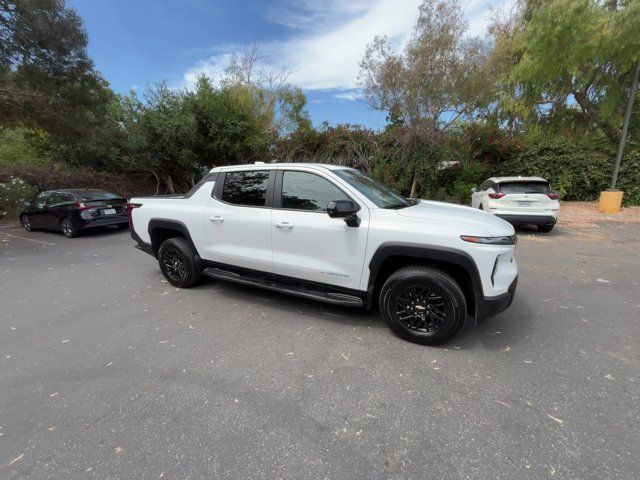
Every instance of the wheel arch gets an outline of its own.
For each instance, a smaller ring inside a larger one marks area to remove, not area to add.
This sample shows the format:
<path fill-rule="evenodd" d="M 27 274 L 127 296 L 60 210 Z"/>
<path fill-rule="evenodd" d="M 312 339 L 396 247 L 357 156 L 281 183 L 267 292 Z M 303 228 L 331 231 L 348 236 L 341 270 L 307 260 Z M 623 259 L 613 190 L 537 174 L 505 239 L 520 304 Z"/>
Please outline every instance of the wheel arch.
<path fill-rule="evenodd" d="M 373 256 L 369 264 L 370 273 L 367 291 L 368 295 L 367 307 L 371 307 L 377 297 L 384 282 L 392 273 L 400 268 L 411 265 L 422 265 L 437 268 L 450 275 L 460 286 L 465 296 L 467 307 L 467 313 L 476 317 L 477 299 L 482 298 L 482 287 L 479 272 L 473 259 L 466 253 L 462 251 L 445 247 L 420 245 L 405 243 L 385 243 L 379 247 Z"/>
<path fill-rule="evenodd" d="M 177 220 L 163 219 L 156 218 L 149 221 L 148 229 L 149 237 L 151 241 L 151 249 L 154 256 L 157 257 L 159 249 L 162 243 L 170 238 L 181 237 L 189 241 L 194 251 L 197 252 L 197 250 L 186 225 L 182 222 Z"/>

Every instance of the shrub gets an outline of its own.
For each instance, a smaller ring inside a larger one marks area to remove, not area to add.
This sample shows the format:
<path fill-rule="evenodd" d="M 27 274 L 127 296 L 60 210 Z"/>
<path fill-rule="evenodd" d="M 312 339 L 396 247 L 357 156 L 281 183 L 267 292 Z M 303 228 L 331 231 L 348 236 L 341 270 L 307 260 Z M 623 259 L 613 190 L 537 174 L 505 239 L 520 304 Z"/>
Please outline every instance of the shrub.
<path fill-rule="evenodd" d="M 564 200 L 596 200 L 599 196 L 600 192 L 609 188 L 615 159 L 615 151 L 603 146 L 575 143 L 559 138 L 554 140 L 530 142 L 508 160 L 493 166 L 490 174 L 498 176 L 520 175 L 525 176 L 540 176 L 549 180 L 554 188 Z M 640 148 L 631 142 L 627 147 L 620 171 L 618 187 L 625 191 L 625 204 L 640 204 Z"/>
<path fill-rule="evenodd" d="M 0 182 L 9 182 L 13 178 L 19 178 L 33 186 L 39 191 L 63 188 L 97 188 L 116 193 L 126 198 L 137 195 L 155 194 L 155 185 L 150 184 L 147 179 L 135 175 L 115 174 L 95 171 L 87 168 L 61 169 L 36 165 L 15 164 L 13 165 L 0 165 Z"/>
<path fill-rule="evenodd" d="M 7 182 L 0 183 L 0 220 L 7 218 L 14 219 L 18 216 L 24 205 L 24 201 L 31 199 L 37 192 L 36 188 L 28 184 L 19 178 L 11 177 Z"/>

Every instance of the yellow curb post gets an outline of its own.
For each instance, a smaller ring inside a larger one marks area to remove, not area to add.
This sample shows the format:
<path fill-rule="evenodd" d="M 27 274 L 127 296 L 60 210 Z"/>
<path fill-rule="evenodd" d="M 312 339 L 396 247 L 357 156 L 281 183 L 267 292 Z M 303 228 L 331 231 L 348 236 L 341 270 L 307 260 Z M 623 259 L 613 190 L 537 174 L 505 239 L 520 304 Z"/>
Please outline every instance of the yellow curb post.
<path fill-rule="evenodd" d="M 620 213 L 622 202 L 623 196 L 623 192 L 619 190 L 609 190 L 607 191 L 603 191 L 601 192 L 598 204 L 598 211 L 602 213 L 609 214 L 613 214 Z"/>

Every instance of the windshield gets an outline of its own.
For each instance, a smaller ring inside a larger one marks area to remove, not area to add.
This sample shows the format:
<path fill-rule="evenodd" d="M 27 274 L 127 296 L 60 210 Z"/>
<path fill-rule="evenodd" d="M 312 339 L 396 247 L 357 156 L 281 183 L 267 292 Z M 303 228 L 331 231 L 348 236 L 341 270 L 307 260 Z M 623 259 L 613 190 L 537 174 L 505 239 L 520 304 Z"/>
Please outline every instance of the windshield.
<path fill-rule="evenodd" d="M 359 171 L 354 169 L 338 169 L 332 171 L 338 176 L 344 180 L 350 185 L 355 188 L 380 208 L 403 208 L 417 203 L 417 200 L 408 199 L 396 193 L 391 189 L 381 184 Z"/>

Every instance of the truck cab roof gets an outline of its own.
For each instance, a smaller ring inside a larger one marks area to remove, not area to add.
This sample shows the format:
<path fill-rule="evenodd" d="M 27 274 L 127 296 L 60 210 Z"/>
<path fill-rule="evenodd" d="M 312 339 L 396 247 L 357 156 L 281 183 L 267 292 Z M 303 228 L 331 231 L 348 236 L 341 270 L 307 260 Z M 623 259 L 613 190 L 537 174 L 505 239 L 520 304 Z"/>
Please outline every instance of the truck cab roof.
<path fill-rule="evenodd" d="M 213 173 L 237 170 L 243 170 L 260 168 L 261 169 L 269 169 L 285 167 L 305 167 L 320 168 L 328 170 L 336 170 L 350 168 L 345 166 L 320 163 L 310 163 L 278 162 L 268 163 L 264 162 L 256 162 L 251 164 L 247 164 L 224 166 L 215 167 L 211 169 L 209 173 Z"/>

